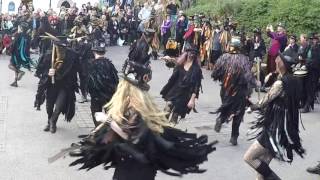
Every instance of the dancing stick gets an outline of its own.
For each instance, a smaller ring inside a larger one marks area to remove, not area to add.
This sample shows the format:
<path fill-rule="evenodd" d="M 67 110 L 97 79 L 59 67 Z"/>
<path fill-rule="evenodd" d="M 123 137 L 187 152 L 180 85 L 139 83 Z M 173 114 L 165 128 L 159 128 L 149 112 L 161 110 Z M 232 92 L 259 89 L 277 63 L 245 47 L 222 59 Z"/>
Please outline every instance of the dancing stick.
<path fill-rule="evenodd" d="M 55 49 L 56 49 L 54 44 L 53 43 L 52 57 L 52 61 L 51 59 L 52 65 L 51 63 L 51 68 L 54 69 L 55 57 Z M 52 85 L 53 84 L 55 84 L 55 80 L 53 75 L 51 78 Z"/>
<path fill-rule="evenodd" d="M 260 81 L 260 77 L 261 67 L 261 59 L 258 57 L 256 57 L 257 69 L 257 81 Z M 260 102 L 260 95 L 261 97 L 260 93 L 261 95 L 261 89 L 260 88 L 262 87 L 258 87 L 258 99 Z"/>

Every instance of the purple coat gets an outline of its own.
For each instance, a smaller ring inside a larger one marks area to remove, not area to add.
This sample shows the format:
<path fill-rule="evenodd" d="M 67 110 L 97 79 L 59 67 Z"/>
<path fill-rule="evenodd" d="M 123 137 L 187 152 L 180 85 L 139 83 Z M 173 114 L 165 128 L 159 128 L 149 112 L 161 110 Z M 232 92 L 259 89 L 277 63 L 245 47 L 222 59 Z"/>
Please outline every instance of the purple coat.
<path fill-rule="evenodd" d="M 286 46 L 287 42 L 287 37 L 285 33 L 281 34 L 279 34 L 276 32 L 267 32 L 267 35 L 272 39 L 271 41 L 271 45 L 269 51 L 268 50 L 269 55 L 273 56 L 277 56 L 279 51 L 282 52 L 283 52 Z"/>
<path fill-rule="evenodd" d="M 164 34 L 166 34 L 169 30 L 170 32 L 170 29 L 172 25 L 172 23 L 170 19 L 169 21 L 167 20 L 165 21 L 164 21 L 161 27 L 161 33 Z"/>

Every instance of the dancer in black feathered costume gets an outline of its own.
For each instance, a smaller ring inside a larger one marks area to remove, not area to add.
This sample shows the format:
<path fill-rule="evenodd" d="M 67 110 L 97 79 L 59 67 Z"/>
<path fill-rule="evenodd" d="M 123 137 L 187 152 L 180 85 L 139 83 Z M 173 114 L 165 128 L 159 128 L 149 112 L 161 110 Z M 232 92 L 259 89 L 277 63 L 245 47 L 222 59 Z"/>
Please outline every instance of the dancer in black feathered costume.
<path fill-rule="evenodd" d="M 118 79 L 117 70 L 109 59 L 105 58 L 105 47 L 102 43 L 101 46 L 95 47 L 92 48 L 95 58 L 90 60 L 88 64 L 88 91 L 91 97 L 91 112 L 94 124 L 98 127 L 98 122 L 96 121 L 95 114 L 97 112 L 103 112 L 103 106 L 110 101 L 115 91 L 118 84 Z"/>
<path fill-rule="evenodd" d="M 168 114 L 169 120 L 173 122 L 173 123 L 177 123 L 179 115 L 183 119 L 191 110 L 195 110 L 195 101 L 199 96 L 201 86 L 201 82 L 203 77 L 202 75 L 202 71 L 199 64 L 198 57 L 198 52 L 195 48 L 191 48 L 186 50 L 185 54 L 181 55 L 186 58 L 180 64 L 175 67 L 173 73 L 167 83 L 162 89 L 160 93 L 167 103 L 167 106 L 165 110 Z"/>
<path fill-rule="evenodd" d="M 39 80 L 37 92 L 34 104 L 34 107 L 38 110 L 40 110 L 40 106 L 44 103 L 45 99 L 45 91 L 46 87 L 44 86 L 47 79 L 48 70 L 50 69 L 52 56 L 52 45 L 53 45 L 52 41 L 48 36 L 46 33 L 48 33 L 54 36 L 59 36 L 61 35 L 58 30 L 58 26 L 54 27 L 50 24 L 47 16 L 43 16 L 40 20 L 40 26 L 35 36 L 35 38 L 39 38 L 40 43 L 39 44 L 39 50 L 40 48 L 38 62 L 35 73 L 34 75 L 39 78 Z M 37 41 L 39 40 L 34 40 Z"/>
<path fill-rule="evenodd" d="M 28 24 L 25 22 L 21 22 L 18 28 L 18 32 L 15 36 L 11 49 L 12 49 L 12 54 L 10 60 L 9 69 L 10 69 L 15 72 L 15 77 L 14 82 L 10 84 L 10 85 L 14 87 L 18 87 L 18 81 L 20 81 L 25 72 L 20 70 L 21 68 L 25 68 L 29 70 L 31 70 L 32 61 L 30 57 L 30 51 L 31 39 L 30 34 L 29 36 L 27 32 L 28 28 Z"/>
<path fill-rule="evenodd" d="M 203 136 L 197 137 L 197 135 L 175 129 L 170 126 L 164 112 L 160 111 L 145 88 L 147 83 L 151 78 L 150 74 L 151 70 L 149 66 L 134 60 L 127 60 L 123 68 L 123 78 L 119 83 L 116 91 L 109 103 L 106 106 L 107 114 L 100 119 L 104 122 L 94 129 L 88 137 L 84 138 L 80 143 L 72 144 L 71 148 L 65 150 L 64 152 L 70 152 L 70 155 L 77 158 L 70 166 L 81 165 L 80 169 L 84 169 L 89 170 L 101 165 L 107 170 L 110 168 L 115 168 L 112 180 L 154 180 L 158 170 L 173 176 L 180 176 L 189 173 L 201 173 L 206 172 L 198 166 L 206 161 L 208 154 L 214 151 L 213 143 L 208 143 L 208 136 Z M 147 42 L 150 42 L 150 35 L 147 36 Z"/>
<path fill-rule="evenodd" d="M 79 55 L 79 71 L 80 89 L 82 97 L 82 99 L 78 102 L 83 103 L 88 101 L 87 97 L 88 91 L 88 71 L 89 61 L 92 59 L 94 59 L 94 56 L 92 50 L 92 45 L 89 43 L 87 43 L 87 40 L 83 39 L 78 42 L 77 47 L 73 47 L 73 48 Z"/>
<path fill-rule="evenodd" d="M 75 92 L 78 92 L 77 73 L 79 68 L 78 57 L 77 53 L 67 46 L 66 42 L 61 41 L 54 41 L 55 46 L 54 50 L 55 56 L 54 64 L 52 67 L 52 60 L 48 57 L 44 58 L 44 65 L 43 70 L 40 79 L 36 96 L 36 101 L 39 107 L 41 106 L 45 98 L 46 102 L 46 108 L 48 116 L 48 123 L 43 131 L 51 131 L 51 133 L 56 133 L 56 124 L 60 113 L 64 113 L 66 121 L 70 122 L 73 117 L 75 113 Z"/>
<path fill-rule="evenodd" d="M 232 121 L 232 129 L 230 143 L 233 145 L 237 145 L 237 139 L 239 135 L 239 128 L 243 118 L 247 104 L 247 99 L 251 94 L 253 89 L 256 85 L 256 81 L 251 71 L 252 64 L 251 63 L 246 55 L 240 53 L 240 40 L 233 37 L 230 45 L 229 45 L 232 49 L 227 53 L 223 54 L 217 61 L 213 69 L 212 78 L 216 81 L 221 81 L 221 89 L 220 93 L 222 104 L 217 111 L 212 113 L 218 113 L 219 115 L 216 121 L 215 131 L 220 132 L 223 123 L 227 123 Z"/>
<path fill-rule="evenodd" d="M 74 49 L 79 55 L 79 71 L 80 89 L 82 97 L 81 98 L 80 103 L 88 102 L 87 96 L 88 92 L 88 66 L 89 60 L 94 59 L 94 56 L 92 51 L 91 50 L 92 46 L 95 45 L 93 39 L 89 39 L 91 38 L 87 31 L 85 26 L 83 24 L 83 18 L 80 16 L 76 17 L 76 18 L 74 22 L 75 26 L 71 29 L 70 41 L 72 49 Z"/>
<path fill-rule="evenodd" d="M 294 63 L 294 56 L 285 53 L 279 55 L 276 59 L 277 70 L 279 74 L 278 79 L 264 97 L 258 104 L 254 104 L 250 106 L 252 110 L 259 110 L 260 116 L 251 128 L 256 135 L 257 139 L 250 147 L 247 151 L 244 157 L 245 161 L 258 172 L 259 179 L 261 178 L 267 180 L 276 180 L 281 179 L 270 169 L 269 164 L 274 157 L 282 161 L 291 163 L 293 160 L 293 152 L 295 151 L 301 158 L 305 152 L 301 144 L 301 140 L 299 134 L 299 120 L 300 116 L 299 111 L 299 107 L 301 92 L 302 88 L 300 82 L 297 78 L 290 74 L 291 65 Z"/>

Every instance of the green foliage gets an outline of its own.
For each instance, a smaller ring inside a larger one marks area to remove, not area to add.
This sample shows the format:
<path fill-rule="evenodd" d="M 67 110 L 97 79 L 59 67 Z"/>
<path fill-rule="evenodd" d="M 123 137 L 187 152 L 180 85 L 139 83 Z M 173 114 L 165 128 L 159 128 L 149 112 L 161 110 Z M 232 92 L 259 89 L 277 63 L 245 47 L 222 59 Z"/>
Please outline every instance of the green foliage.
<path fill-rule="evenodd" d="M 320 28 L 320 0 L 248 0 L 197 0 L 196 5 L 190 8 L 187 12 L 189 14 L 199 13 L 202 12 L 210 16 L 232 16 L 240 25 L 245 27 L 248 29 L 252 29 L 256 27 L 259 27 L 264 30 L 267 25 L 271 24 L 275 25 L 280 22 L 285 23 L 287 29 L 289 33 L 295 33 L 297 34 L 302 33 L 317 32 Z"/>

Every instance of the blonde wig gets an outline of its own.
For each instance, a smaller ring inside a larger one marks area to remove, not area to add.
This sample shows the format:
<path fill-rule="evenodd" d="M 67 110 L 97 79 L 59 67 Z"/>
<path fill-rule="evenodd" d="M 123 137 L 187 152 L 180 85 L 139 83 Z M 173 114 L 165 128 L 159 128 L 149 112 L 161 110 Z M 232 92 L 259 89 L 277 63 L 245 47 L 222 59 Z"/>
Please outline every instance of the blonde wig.
<path fill-rule="evenodd" d="M 119 124 L 123 124 L 123 122 L 128 120 L 123 116 L 129 108 L 133 108 L 142 118 L 146 123 L 149 128 L 153 131 L 159 133 L 163 132 L 163 126 L 170 126 L 169 122 L 165 116 L 166 113 L 158 109 L 152 98 L 147 91 L 144 91 L 124 80 L 120 80 L 116 91 L 112 98 L 105 106 L 107 111 L 107 115 Z"/>

